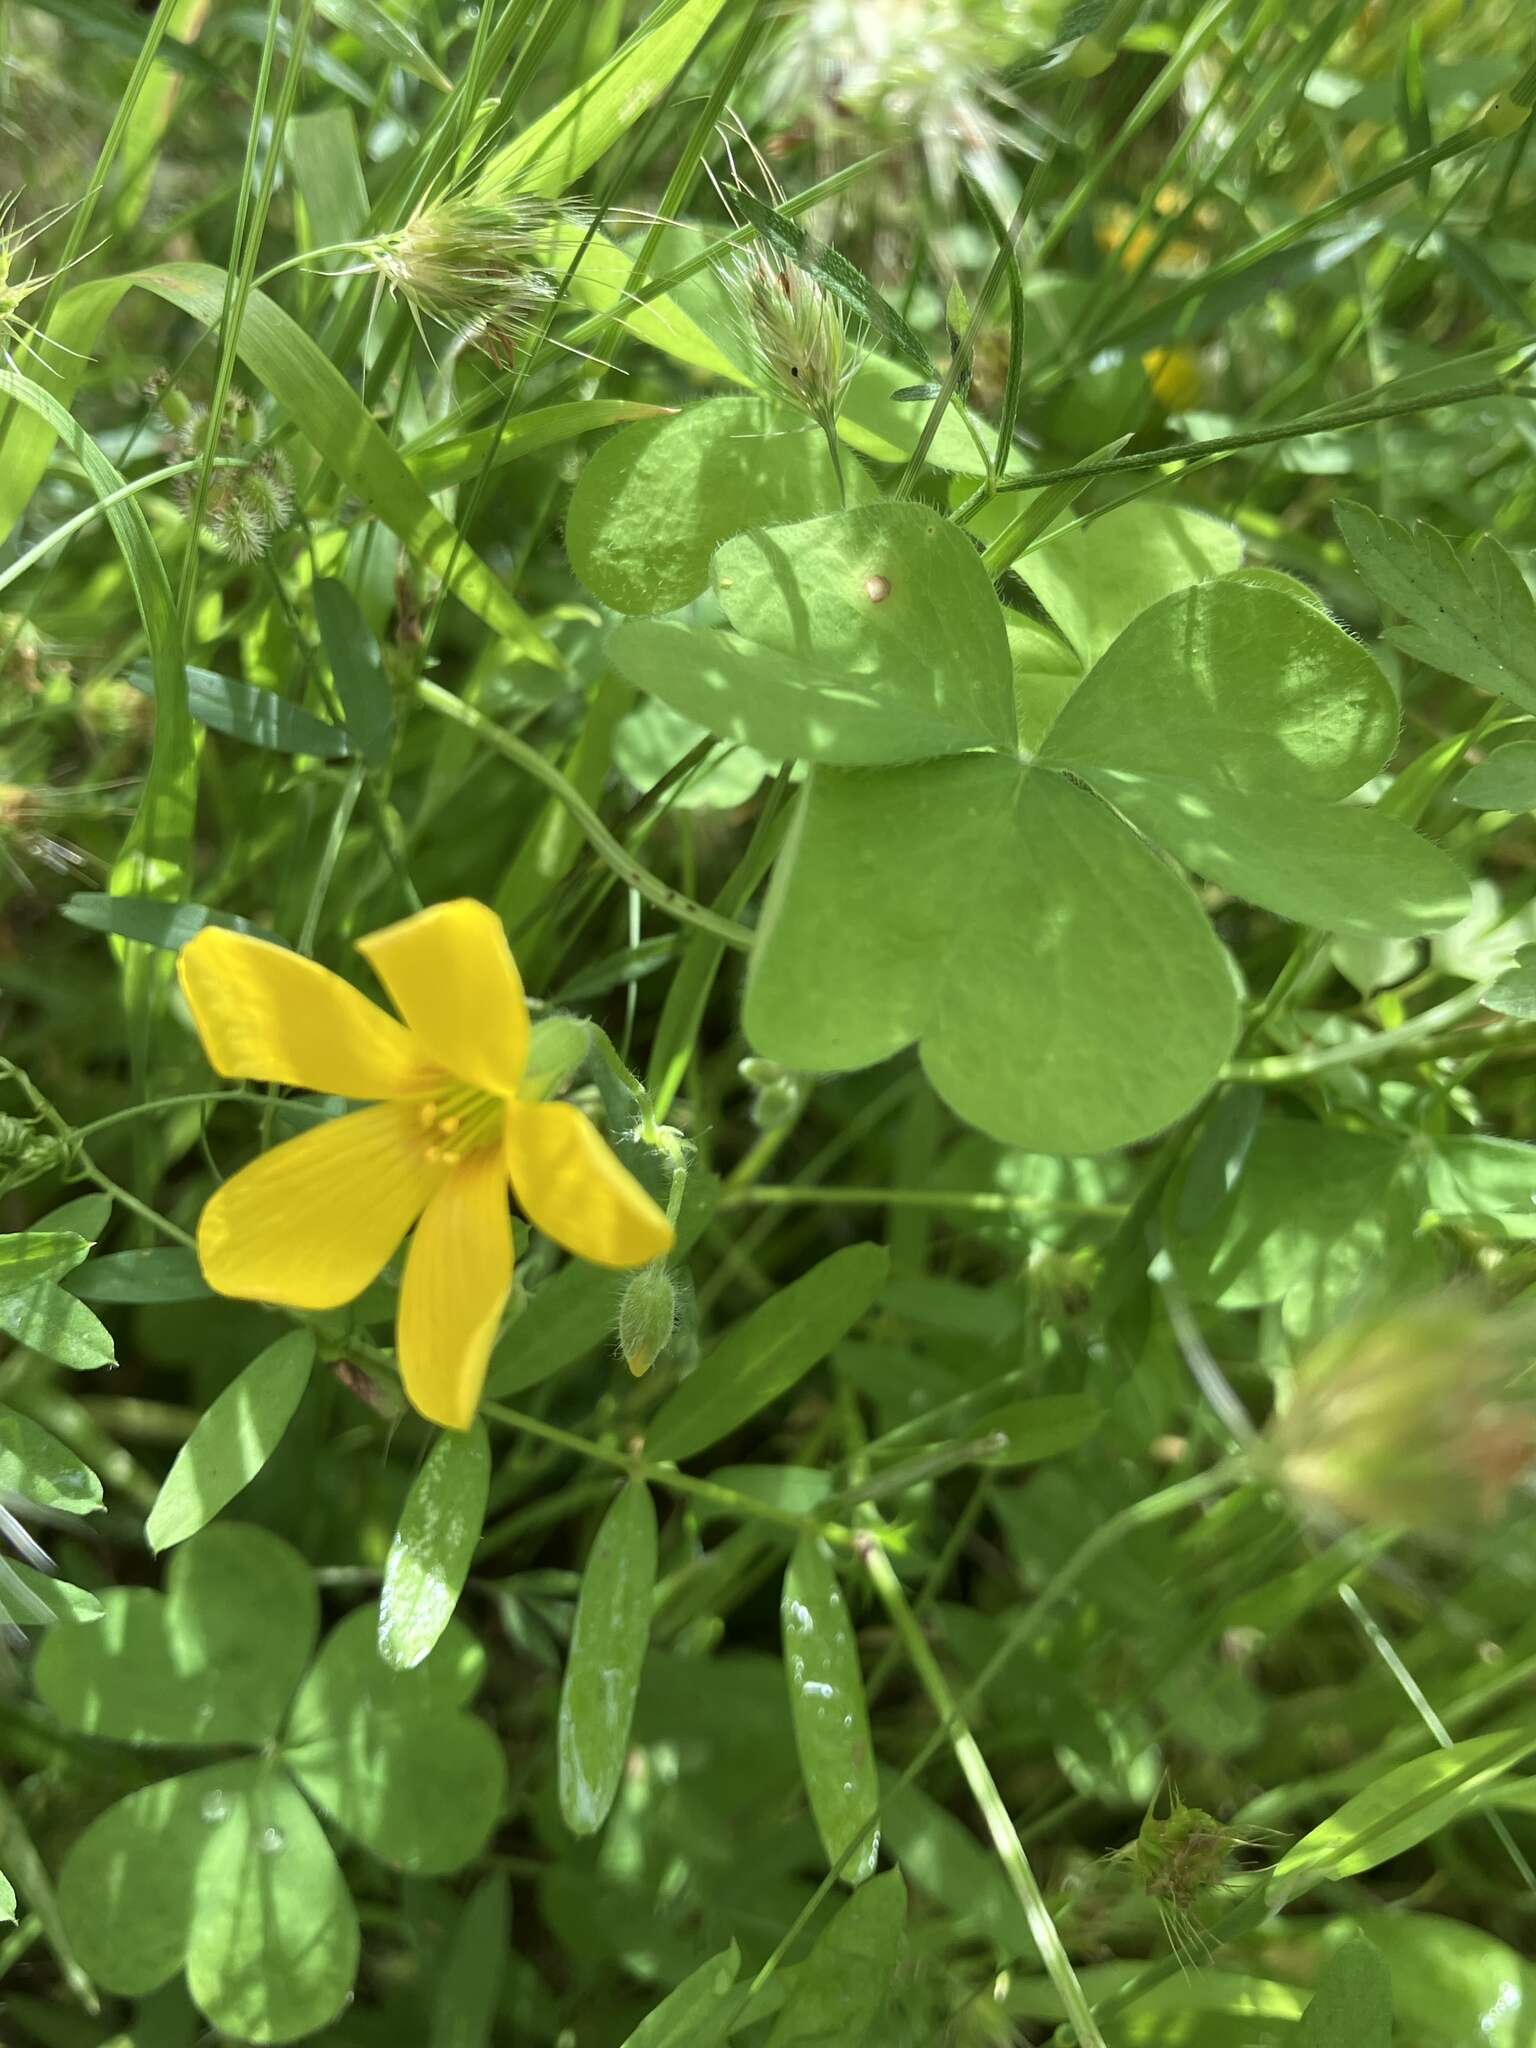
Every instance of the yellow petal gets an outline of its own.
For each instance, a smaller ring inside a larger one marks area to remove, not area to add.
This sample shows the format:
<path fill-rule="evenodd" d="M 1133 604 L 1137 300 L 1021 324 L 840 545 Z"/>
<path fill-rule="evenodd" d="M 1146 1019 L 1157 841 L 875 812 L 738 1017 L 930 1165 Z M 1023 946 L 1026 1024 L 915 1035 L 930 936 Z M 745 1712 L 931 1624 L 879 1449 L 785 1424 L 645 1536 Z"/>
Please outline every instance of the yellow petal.
<path fill-rule="evenodd" d="M 500 920 L 488 906 L 467 898 L 436 905 L 359 941 L 359 947 L 383 983 L 403 1018 L 434 1058 L 453 1075 L 495 1094 L 515 1094 L 527 1060 L 529 1021 L 523 987 Z"/>
<path fill-rule="evenodd" d="M 533 1224 L 564 1248 L 596 1264 L 614 1268 L 636 1267 L 670 1250 L 675 1236 L 661 1209 L 620 1164 L 593 1125 L 570 1104 L 511 1104 L 507 1107 L 505 1133 L 507 1168 L 517 1200 Z"/>
<path fill-rule="evenodd" d="M 361 1100 L 395 1097 L 420 1090 L 431 1060 L 402 1025 L 357 990 L 316 963 L 273 943 L 210 926 L 180 950 L 177 963 L 180 982 L 211 1066 L 223 1076 L 280 1083 Z"/>
<path fill-rule="evenodd" d="M 511 1285 L 513 1266 L 512 1234 L 504 1174 L 496 1147 L 487 1147 L 456 1166 L 428 1204 L 407 1255 L 397 1322 L 397 1349 L 403 1384 L 414 1407 L 427 1419 L 447 1428 L 467 1430 L 476 1412 L 492 1346 Z"/>
<path fill-rule="evenodd" d="M 273 1149 L 230 1178 L 207 1202 L 198 1224 L 197 1248 L 205 1279 L 218 1293 L 310 1310 L 332 1309 L 353 1299 L 378 1275 L 447 1171 L 429 1164 L 415 1105 L 384 1104 L 337 1118 Z"/>

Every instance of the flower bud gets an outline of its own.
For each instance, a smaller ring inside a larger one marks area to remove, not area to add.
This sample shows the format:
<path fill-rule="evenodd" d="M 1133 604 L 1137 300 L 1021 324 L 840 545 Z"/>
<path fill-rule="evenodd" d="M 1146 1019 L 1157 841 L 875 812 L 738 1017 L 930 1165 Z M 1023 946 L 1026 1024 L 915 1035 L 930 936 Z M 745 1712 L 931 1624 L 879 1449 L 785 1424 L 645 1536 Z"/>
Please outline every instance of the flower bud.
<path fill-rule="evenodd" d="M 676 1324 L 677 1300 L 675 1287 L 662 1260 L 640 1269 L 629 1281 L 621 1301 L 618 1320 L 618 1345 L 632 1376 L 643 1377 L 670 1342 Z"/>
<path fill-rule="evenodd" d="M 740 1076 L 755 1091 L 751 1112 L 754 1124 L 761 1132 L 779 1129 L 797 1118 L 805 1103 L 808 1088 L 802 1077 L 772 1061 L 753 1056 L 741 1061 L 738 1066 Z"/>
<path fill-rule="evenodd" d="M 1090 34 L 1083 36 L 1074 44 L 1064 60 L 1064 67 L 1070 74 L 1082 78 L 1093 78 L 1099 76 L 1113 64 L 1118 52 L 1114 44 Z"/>
<path fill-rule="evenodd" d="M 1402 1526 L 1424 1535 L 1463 1533 L 1498 1519 L 1512 1487 L 1536 1459 L 1536 1409 L 1517 1387 L 1532 1336 L 1529 1317 L 1488 1311 L 1469 1294 L 1447 1293 L 1368 1320 L 1351 1322 L 1325 1339 L 1300 1365 L 1288 1404 L 1269 1426 L 1266 1450 L 1279 1483 L 1314 1505 L 1357 1521 Z"/>

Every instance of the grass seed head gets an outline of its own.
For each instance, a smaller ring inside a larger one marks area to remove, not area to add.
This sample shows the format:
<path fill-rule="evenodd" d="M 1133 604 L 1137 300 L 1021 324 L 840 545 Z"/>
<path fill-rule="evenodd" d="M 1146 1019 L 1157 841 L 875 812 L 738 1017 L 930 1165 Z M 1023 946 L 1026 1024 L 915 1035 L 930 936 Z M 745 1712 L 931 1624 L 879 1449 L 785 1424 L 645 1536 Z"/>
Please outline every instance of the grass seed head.
<path fill-rule="evenodd" d="M 754 366 L 763 388 L 807 415 L 829 435 L 833 432 L 859 358 L 837 303 L 815 276 L 758 242 L 740 254 L 726 273 Z"/>
<path fill-rule="evenodd" d="M 368 261 L 392 295 L 406 304 L 419 325 L 431 324 L 449 331 L 457 342 L 475 345 L 499 364 L 506 365 L 540 325 L 557 293 L 541 261 L 555 213 L 547 203 L 514 195 L 492 201 L 467 193 L 447 193 L 422 201 L 403 228 L 381 237 L 368 248 Z"/>

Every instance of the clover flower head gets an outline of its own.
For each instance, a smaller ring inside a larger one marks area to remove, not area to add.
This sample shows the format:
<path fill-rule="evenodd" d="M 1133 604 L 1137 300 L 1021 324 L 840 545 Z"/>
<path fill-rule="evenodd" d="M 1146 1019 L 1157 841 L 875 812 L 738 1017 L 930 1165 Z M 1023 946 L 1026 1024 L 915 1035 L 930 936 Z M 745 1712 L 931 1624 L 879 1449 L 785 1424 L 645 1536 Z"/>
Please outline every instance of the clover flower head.
<path fill-rule="evenodd" d="M 1324 1513 L 1368 1523 L 1403 1526 L 1424 1536 L 1456 1536 L 1498 1520 L 1513 1488 L 1536 1464 L 1536 1410 L 1525 1387 L 1533 1330 L 1528 1316 L 1490 1310 L 1467 1292 L 1449 1291 L 1372 1318 L 1354 1319 L 1321 1341 L 1300 1364 L 1289 1401 L 1267 1430 L 1266 1456 L 1280 1484 Z"/>
<path fill-rule="evenodd" d="M 413 1224 L 397 1314 L 397 1351 L 405 1392 L 421 1414 L 447 1428 L 465 1429 L 473 1419 L 514 1274 L 508 1187 L 531 1222 L 562 1247 L 601 1266 L 622 1270 L 644 1265 L 672 1249 L 673 1227 L 574 1105 L 544 1100 L 528 1068 L 530 1025 L 522 984 L 499 919 L 485 905 L 465 899 L 437 905 L 359 941 L 359 948 L 396 1006 L 396 1019 L 334 973 L 274 943 L 210 926 L 177 956 L 180 983 L 211 1065 L 225 1077 L 277 1083 L 373 1104 L 328 1121 L 266 1153 L 227 1180 L 205 1204 L 196 1235 L 206 1282 L 218 1293 L 310 1311 L 333 1310 L 354 1299 L 379 1275 Z"/>

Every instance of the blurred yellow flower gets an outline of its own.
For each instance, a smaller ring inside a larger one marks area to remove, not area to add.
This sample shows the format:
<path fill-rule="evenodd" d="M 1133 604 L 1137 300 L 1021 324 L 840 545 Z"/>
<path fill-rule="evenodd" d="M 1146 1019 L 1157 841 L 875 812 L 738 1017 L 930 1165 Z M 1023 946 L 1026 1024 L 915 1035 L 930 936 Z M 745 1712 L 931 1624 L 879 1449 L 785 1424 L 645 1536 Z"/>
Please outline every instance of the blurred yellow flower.
<path fill-rule="evenodd" d="M 527 1072 L 530 1027 L 523 987 L 500 921 L 484 904 L 465 899 L 437 905 L 358 942 L 403 1023 L 328 970 L 277 945 L 214 927 L 203 931 L 178 954 L 179 979 L 210 1063 L 225 1077 L 271 1082 L 373 1103 L 275 1147 L 229 1179 L 206 1203 L 197 1229 L 198 1254 L 206 1280 L 220 1294 L 314 1311 L 339 1308 L 374 1281 L 414 1223 L 400 1294 L 396 1347 L 405 1390 L 420 1414 L 448 1428 L 467 1429 L 474 1416 L 514 1269 L 507 1185 L 530 1221 L 562 1247 L 599 1265 L 625 1270 L 669 1251 L 674 1234 L 662 1212 L 619 1163 L 587 1118 L 570 1104 L 543 1102 Z"/>
<path fill-rule="evenodd" d="M 1182 347 L 1149 349 L 1140 359 L 1154 398 L 1165 413 L 1185 412 L 1199 403 L 1203 388 L 1199 359 L 1193 350 Z"/>

